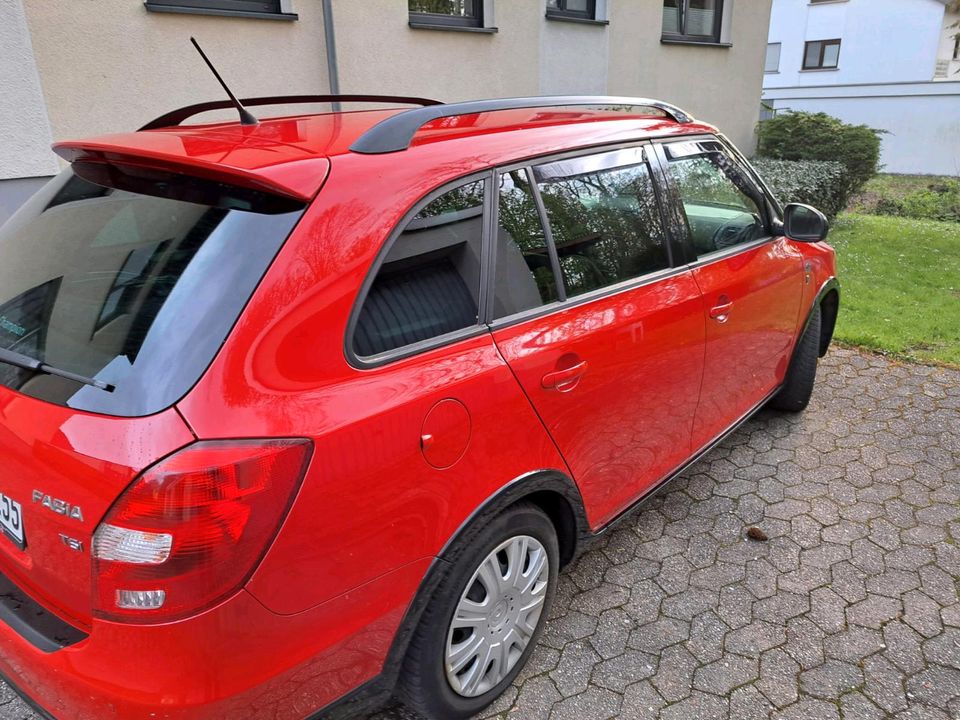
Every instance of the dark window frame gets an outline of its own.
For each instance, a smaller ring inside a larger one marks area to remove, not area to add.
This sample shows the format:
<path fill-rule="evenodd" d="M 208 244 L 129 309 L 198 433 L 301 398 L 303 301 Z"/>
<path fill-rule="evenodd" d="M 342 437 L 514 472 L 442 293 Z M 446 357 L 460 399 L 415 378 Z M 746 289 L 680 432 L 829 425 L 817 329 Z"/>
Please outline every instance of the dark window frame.
<path fill-rule="evenodd" d="M 411 26 L 418 27 L 445 26 L 455 28 L 474 28 L 479 29 L 484 28 L 484 0 L 465 0 L 472 5 L 472 13 L 467 16 L 461 16 L 438 13 L 433 13 L 410 10 L 408 1 L 409 21 Z"/>
<path fill-rule="evenodd" d="M 567 7 L 569 0 L 557 0 L 557 7 L 546 6 L 546 16 L 552 18 L 589 20 L 593 21 L 597 20 L 596 9 L 596 0 L 587 0 L 587 10 L 583 11 L 574 9 L 572 10 Z"/>
<path fill-rule="evenodd" d="M 664 31 L 661 26 L 661 41 L 684 43 L 694 43 L 718 45 L 723 43 L 721 41 L 723 26 L 724 0 L 716 0 L 716 4 L 713 31 L 710 35 L 699 35 L 686 33 L 686 23 L 690 0 L 676 0 L 679 6 L 680 24 L 680 31 L 675 33 Z"/>
<path fill-rule="evenodd" d="M 290 20 L 298 20 L 298 14 L 283 12 L 281 0 L 145 0 L 144 5 L 148 11 L 157 12 L 230 16 L 257 19 Z"/>
<path fill-rule="evenodd" d="M 802 70 L 833 70 L 838 69 L 839 65 L 840 49 L 842 46 L 842 39 L 838 38 L 821 40 L 806 41 L 804 45 L 802 64 Z M 837 61 L 836 65 L 824 65 L 824 60 L 826 48 L 835 46 L 838 48 Z M 818 65 L 807 65 L 808 53 L 810 46 L 820 44 L 818 56 Z"/>
<path fill-rule="evenodd" d="M 359 369 L 370 369 L 412 356 L 487 332 L 486 320 L 487 294 L 490 284 L 489 261 L 491 239 L 490 220 L 492 213 L 492 196 L 496 191 L 494 170 L 476 172 L 448 181 L 423 196 L 413 206 L 396 224 L 371 265 L 354 301 L 344 337 L 343 352 L 348 364 Z M 354 337 L 364 303 L 394 245 L 417 215 L 433 201 L 455 189 L 479 181 L 484 183 L 484 189 L 478 309 L 478 321 L 475 325 L 397 348 L 372 356 L 359 356 L 354 349 Z"/>

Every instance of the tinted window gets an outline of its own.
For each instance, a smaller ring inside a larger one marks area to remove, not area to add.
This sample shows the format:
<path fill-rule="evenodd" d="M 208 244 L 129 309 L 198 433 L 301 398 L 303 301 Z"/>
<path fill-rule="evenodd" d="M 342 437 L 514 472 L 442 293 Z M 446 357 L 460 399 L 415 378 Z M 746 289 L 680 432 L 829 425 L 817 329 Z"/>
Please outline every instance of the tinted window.
<path fill-rule="evenodd" d="M 353 337 L 354 352 L 360 357 L 368 357 L 477 325 L 483 214 L 483 181 L 475 181 L 461 186 L 442 195 L 428 204 L 407 224 L 390 249 L 371 286 L 358 316 Z"/>
<path fill-rule="evenodd" d="M 494 315 L 499 318 L 558 300 L 557 285 L 540 218 L 524 171 L 518 170 L 499 176 L 499 216 L 497 240 L 494 305 Z"/>
<path fill-rule="evenodd" d="M 547 212 L 568 296 L 574 296 L 665 268 L 669 265 L 662 226 L 650 171 L 641 149 L 637 148 L 559 162 L 541 166 L 534 169 Z"/>
<path fill-rule="evenodd" d="M 0 383 L 33 397 L 87 411 L 128 416 L 152 414 L 176 402 L 200 377 L 225 339 L 249 297 L 303 210 L 256 193 L 234 192 L 223 184 L 154 172 L 103 166 L 97 171 L 107 186 L 86 181 L 69 170 L 46 186 L 0 230 L 0 345 L 64 370 L 115 385 L 112 392 L 0 363 Z"/>
<path fill-rule="evenodd" d="M 665 145 L 669 172 L 678 189 L 686 216 L 693 245 L 698 257 L 764 237 L 766 232 L 757 190 L 717 141 L 672 143 Z"/>

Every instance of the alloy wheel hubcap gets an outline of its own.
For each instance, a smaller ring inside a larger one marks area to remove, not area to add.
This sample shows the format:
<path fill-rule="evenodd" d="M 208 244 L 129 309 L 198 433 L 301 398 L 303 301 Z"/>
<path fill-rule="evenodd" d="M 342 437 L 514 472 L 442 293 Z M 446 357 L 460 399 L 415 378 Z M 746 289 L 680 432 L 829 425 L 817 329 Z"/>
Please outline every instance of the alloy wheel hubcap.
<path fill-rule="evenodd" d="M 537 539 L 524 535 L 508 539 L 495 548 L 483 561 L 468 582 L 456 608 L 448 630 L 445 657 L 446 677 L 452 689 L 463 697 L 476 697 L 489 691 L 502 681 L 516 665 L 532 639 L 538 626 L 543 609 L 549 580 L 549 562 L 545 548 Z"/>

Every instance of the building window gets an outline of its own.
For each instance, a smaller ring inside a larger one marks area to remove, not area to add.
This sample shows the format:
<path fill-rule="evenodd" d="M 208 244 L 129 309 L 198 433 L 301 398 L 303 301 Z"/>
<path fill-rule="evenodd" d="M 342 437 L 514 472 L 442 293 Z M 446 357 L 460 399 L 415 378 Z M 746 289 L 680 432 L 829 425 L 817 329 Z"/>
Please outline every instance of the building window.
<path fill-rule="evenodd" d="M 428 26 L 437 26 L 437 25 L 458 27 L 483 28 L 483 0 L 408 0 L 411 25 Z"/>
<path fill-rule="evenodd" d="M 820 69 L 837 69 L 841 44 L 841 39 L 833 39 L 827 40 L 807 42 L 805 46 L 803 65 L 803 70 Z"/>
<path fill-rule="evenodd" d="M 167 12 L 197 14 L 230 15 L 245 17 L 294 20 L 298 18 L 295 13 L 285 12 L 281 0 L 146 0 L 144 4 L 147 10 L 158 12 Z"/>
<path fill-rule="evenodd" d="M 546 0 L 547 16 L 591 20 L 596 20 L 596 0 Z"/>
<path fill-rule="evenodd" d="M 764 72 L 770 73 L 774 73 L 779 71 L 782 43 L 769 43 L 767 47 Z"/>
<path fill-rule="evenodd" d="M 663 39 L 695 42 L 720 43 L 723 0 L 664 0 L 662 26 Z"/>

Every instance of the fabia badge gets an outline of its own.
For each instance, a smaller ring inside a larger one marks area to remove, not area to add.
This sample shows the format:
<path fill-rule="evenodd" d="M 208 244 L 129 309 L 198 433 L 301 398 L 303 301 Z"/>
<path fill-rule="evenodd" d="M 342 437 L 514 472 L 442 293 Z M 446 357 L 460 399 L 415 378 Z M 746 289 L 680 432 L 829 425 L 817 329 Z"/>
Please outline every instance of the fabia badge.
<path fill-rule="evenodd" d="M 34 503 L 38 503 L 52 512 L 83 522 L 83 516 L 81 508 L 77 505 L 73 505 L 63 500 L 57 498 L 53 498 L 39 490 L 34 489 L 32 493 L 32 499 Z"/>

